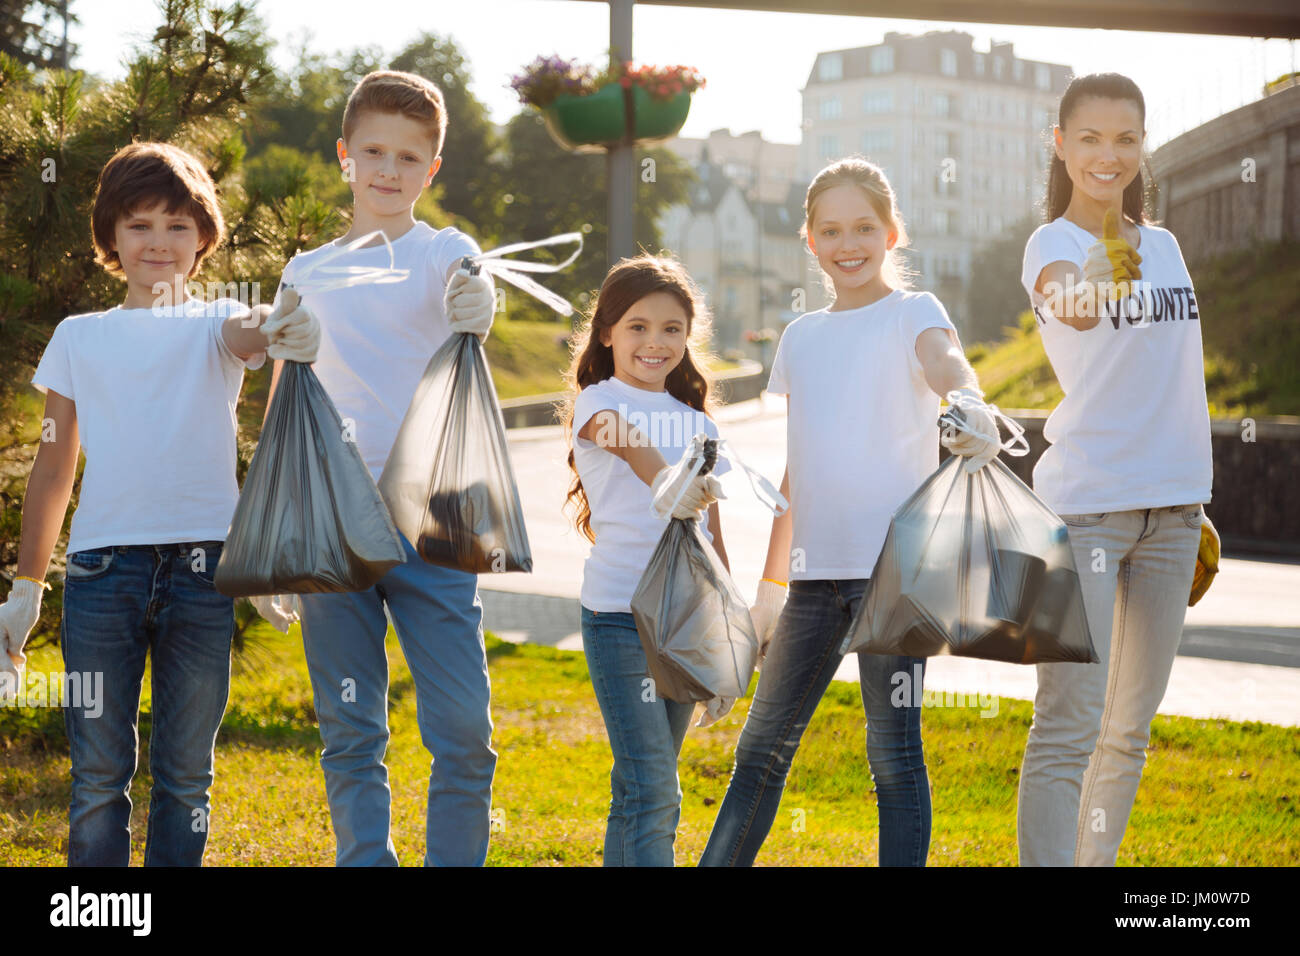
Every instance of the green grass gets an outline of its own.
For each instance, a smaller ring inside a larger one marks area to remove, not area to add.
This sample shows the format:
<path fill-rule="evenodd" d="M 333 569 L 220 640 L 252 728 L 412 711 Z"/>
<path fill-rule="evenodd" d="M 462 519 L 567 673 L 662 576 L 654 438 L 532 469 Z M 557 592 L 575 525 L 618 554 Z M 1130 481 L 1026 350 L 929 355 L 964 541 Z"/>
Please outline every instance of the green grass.
<path fill-rule="evenodd" d="M 1300 263 L 1300 244 L 1286 241 L 1229 254 L 1191 269 L 1201 321 L 1207 396 L 1212 417 L 1237 418 L 1247 415 L 1300 415 L 1300 286 L 1294 279 Z M 966 351 L 990 400 L 1001 407 L 1050 410 L 1058 404 L 1063 394 L 1046 357 L 1030 311 L 1020 315 L 1018 328 L 1007 328 L 1002 341 L 974 345 Z"/>
<path fill-rule="evenodd" d="M 489 640 L 497 769 L 490 865 L 598 865 L 609 794 L 610 752 L 582 654 Z M 1299 745 L 1293 727 L 1159 717 L 1154 724 L 1148 765 L 1119 860 L 1121 865 L 1298 865 Z M 258 624 L 252 649 L 238 660 L 230 703 L 218 744 L 208 865 L 330 865 L 333 845 L 320 768 L 311 692 L 297 631 L 284 638 Z M 995 717 L 982 718 L 977 708 L 928 708 L 923 716 L 934 807 L 931 865 L 1015 865 L 1016 780 L 1031 715 L 1029 703 L 1003 700 Z M 865 755 L 862 708 L 856 684 L 837 682 L 832 685 L 805 735 L 772 831 L 758 859 L 767 865 L 867 865 L 876 863 L 876 809 Z M 0 709 L 0 865 L 62 865 L 66 852 L 69 764 L 60 711 L 52 708 Z M 404 866 L 422 860 L 428 756 L 419 742 L 411 679 L 390 631 L 392 739 L 387 759 L 393 796 L 393 838 Z M 680 763 L 683 809 L 676 850 L 679 865 L 698 861 L 725 790 L 747 700 L 718 725 L 689 732 Z M 148 796 L 148 685 L 146 680 L 140 770 L 133 785 L 134 862 L 141 861 Z M 59 669 L 58 651 L 47 647 L 34 653 L 28 666 L 39 673 Z"/>

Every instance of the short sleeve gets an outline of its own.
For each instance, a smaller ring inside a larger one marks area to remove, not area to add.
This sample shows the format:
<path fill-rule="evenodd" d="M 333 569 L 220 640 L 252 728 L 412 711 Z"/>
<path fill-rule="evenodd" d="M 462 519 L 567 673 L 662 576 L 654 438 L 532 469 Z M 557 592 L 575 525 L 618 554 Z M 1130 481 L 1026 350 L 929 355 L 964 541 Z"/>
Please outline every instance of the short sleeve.
<path fill-rule="evenodd" d="M 236 367 L 250 371 L 260 369 L 265 363 L 267 357 L 265 352 L 259 352 L 246 359 L 242 359 L 231 350 L 225 341 L 222 332 L 222 326 L 228 318 L 245 310 L 245 306 L 236 300 L 219 300 L 212 304 L 211 331 L 217 347 L 224 360 Z"/>
<path fill-rule="evenodd" d="M 1038 278 L 1043 268 L 1053 262 L 1059 261 L 1082 262 L 1078 244 L 1060 229 L 1054 228 L 1050 224 L 1039 227 L 1031 236 L 1026 245 L 1022 267 L 1022 284 L 1034 307 L 1040 305 L 1041 297 L 1035 290 Z"/>
<path fill-rule="evenodd" d="M 482 251 L 476 241 L 468 235 L 456 229 L 449 227 L 437 233 L 437 241 L 432 244 L 432 261 L 431 266 L 440 283 L 445 283 L 448 272 L 464 257 L 477 255 Z"/>
<path fill-rule="evenodd" d="M 957 332 L 941 301 L 931 293 L 923 292 L 908 303 L 909 309 L 903 326 L 907 330 L 904 337 L 908 363 L 913 376 L 923 375 L 923 368 L 917 353 L 916 344 L 921 333 L 931 328 L 940 328 Z"/>
<path fill-rule="evenodd" d="M 575 401 L 572 428 L 572 432 L 575 441 L 586 440 L 577 438 L 577 434 L 596 413 L 605 410 L 612 410 L 617 411 L 617 404 L 597 385 L 592 385 L 582 390 Z"/>
<path fill-rule="evenodd" d="M 771 394 L 778 395 L 789 395 L 787 364 L 788 342 L 791 326 L 787 326 L 779 339 L 766 390 Z"/>
<path fill-rule="evenodd" d="M 58 394 L 75 401 L 71 361 L 68 351 L 69 335 L 66 319 L 55 328 L 32 377 L 33 386 L 43 393 L 52 390 Z"/>

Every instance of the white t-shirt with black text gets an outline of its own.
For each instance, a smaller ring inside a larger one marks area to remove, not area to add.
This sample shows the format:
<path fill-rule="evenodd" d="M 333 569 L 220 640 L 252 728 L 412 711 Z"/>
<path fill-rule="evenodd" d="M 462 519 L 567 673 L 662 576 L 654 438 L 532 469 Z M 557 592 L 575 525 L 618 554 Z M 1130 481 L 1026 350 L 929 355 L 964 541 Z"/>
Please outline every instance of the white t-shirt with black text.
<path fill-rule="evenodd" d="M 426 223 L 419 222 L 392 242 L 393 268 L 409 270 L 408 277 L 398 282 L 357 285 L 303 295 L 303 302 L 320 322 L 321 340 L 313 369 L 352 435 L 362 458 L 377 483 L 400 426 L 430 358 L 451 334 L 443 306 L 447 273 L 460 258 L 481 252 L 473 238 L 451 227 L 436 231 Z M 329 261 L 329 267 L 388 267 L 388 250 L 381 242 Z M 333 243 L 296 255 L 284 268 L 280 283 L 289 285 L 315 260 L 336 250 Z"/>
<path fill-rule="evenodd" d="M 1103 317 L 1091 330 L 1079 331 L 1051 315 L 1035 287 L 1042 269 L 1056 260 L 1082 264 L 1097 237 L 1063 216 L 1038 228 L 1026 243 L 1021 282 L 1030 297 L 1045 350 L 1065 395 L 1044 426 L 1044 436 L 1051 444 L 1034 467 L 1034 491 L 1059 514 L 1111 512 L 1209 502 L 1212 478 L 1211 434 L 1204 378 L 1200 314 L 1192 283 L 1174 235 L 1161 227 L 1140 224 L 1141 277 L 1129 298 L 1102 304 Z"/>
<path fill-rule="evenodd" d="M 651 490 L 622 458 L 577 434 L 598 411 L 612 410 L 645 435 L 669 465 L 678 463 L 694 435 L 702 432 L 714 440 L 719 437 L 717 426 L 705 413 L 695 410 L 665 391 L 648 391 L 612 377 L 584 388 L 575 400 L 572 428 L 575 464 L 591 511 L 590 526 L 596 538 L 584 566 L 581 605 L 598 612 L 630 612 L 630 601 L 670 518 L 657 518 L 651 511 Z M 730 463 L 720 456 L 711 473 L 719 476 L 729 471 Z M 713 541 L 705 520 L 699 522 L 706 540 Z"/>
<path fill-rule="evenodd" d="M 932 293 L 895 290 L 878 301 L 854 310 L 810 312 L 793 321 L 783 332 L 773 363 L 768 392 L 788 395 L 787 450 L 793 530 L 790 576 L 792 580 L 858 579 L 871 577 L 894 511 L 939 467 L 939 397 L 928 386 L 915 347 L 918 336 L 928 328 L 954 329 L 942 304 Z"/>
<path fill-rule="evenodd" d="M 112 546 L 225 540 L 239 494 L 236 478 L 237 404 L 245 367 L 256 370 L 266 361 L 264 352 L 243 361 L 227 348 L 220 330 L 225 318 L 248 310 L 235 299 L 219 299 L 208 304 L 196 299 L 174 308 L 115 309 L 66 317 L 55 329 L 31 381 L 42 393 L 51 390 L 75 402 L 79 437 L 86 456 L 78 505 L 72 521 L 67 552 Z"/>

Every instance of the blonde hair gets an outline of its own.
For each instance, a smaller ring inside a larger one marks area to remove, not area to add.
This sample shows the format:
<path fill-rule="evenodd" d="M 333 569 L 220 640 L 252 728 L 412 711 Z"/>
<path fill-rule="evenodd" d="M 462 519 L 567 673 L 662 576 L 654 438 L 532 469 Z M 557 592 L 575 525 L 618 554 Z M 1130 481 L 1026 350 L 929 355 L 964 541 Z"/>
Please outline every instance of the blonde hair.
<path fill-rule="evenodd" d="M 881 277 L 887 285 L 894 289 L 909 289 L 914 273 L 906 265 L 898 251 L 908 245 L 908 238 L 893 189 L 881 167 L 859 156 L 851 156 L 832 163 L 817 173 L 807 191 L 804 205 L 805 219 L 799 234 L 806 244 L 812 227 L 816 201 L 829 189 L 842 185 L 852 185 L 861 188 L 886 230 L 897 234 L 897 240 L 893 249 L 887 252 L 885 261 L 881 268 Z"/>

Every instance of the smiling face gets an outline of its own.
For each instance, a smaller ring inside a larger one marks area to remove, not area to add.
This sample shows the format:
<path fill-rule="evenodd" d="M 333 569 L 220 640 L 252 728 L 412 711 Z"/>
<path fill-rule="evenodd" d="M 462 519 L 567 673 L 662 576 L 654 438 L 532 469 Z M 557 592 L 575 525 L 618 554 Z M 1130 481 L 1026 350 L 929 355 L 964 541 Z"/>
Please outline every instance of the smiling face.
<path fill-rule="evenodd" d="M 1137 103 L 1127 99 L 1090 97 L 1080 100 L 1066 120 L 1067 128 L 1055 127 L 1056 154 L 1064 163 L 1073 187 L 1095 202 L 1106 207 L 1120 206 L 1124 190 L 1139 174 L 1144 132 L 1141 112 Z"/>
<path fill-rule="evenodd" d="M 160 297 L 154 288 L 161 283 L 176 293 L 193 270 L 201 243 L 199 229 L 193 216 L 183 212 L 169 213 L 161 201 L 152 207 L 138 209 L 119 218 L 115 227 L 113 248 L 117 253 L 128 284 L 126 308 L 147 308 Z"/>
<path fill-rule="evenodd" d="M 872 301 L 890 292 L 880 273 L 888 253 L 897 242 L 897 233 L 888 229 L 863 189 L 850 183 L 829 187 L 818 196 L 813 207 L 808 242 L 822 269 L 830 277 L 835 289 L 837 306 L 850 307 Z"/>
<path fill-rule="evenodd" d="M 360 115 L 349 139 L 338 141 L 338 155 L 346 173 L 351 160 L 351 189 L 355 199 L 357 216 L 380 221 L 410 213 L 422 190 L 430 184 L 441 163 L 441 157 L 435 157 L 432 138 L 426 125 L 401 114 L 366 111 Z"/>
<path fill-rule="evenodd" d="M 601 330 L 600 342 L 612 348 L 616 378 L 627 384 L 650 391 L 664 391 L 666 378 L 680 363 L 685 353 L 689 331 L 689 317 L 680 300 L 670 292 L 657 291 L 637 300 L 612 327 Z"/>

